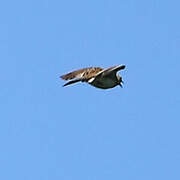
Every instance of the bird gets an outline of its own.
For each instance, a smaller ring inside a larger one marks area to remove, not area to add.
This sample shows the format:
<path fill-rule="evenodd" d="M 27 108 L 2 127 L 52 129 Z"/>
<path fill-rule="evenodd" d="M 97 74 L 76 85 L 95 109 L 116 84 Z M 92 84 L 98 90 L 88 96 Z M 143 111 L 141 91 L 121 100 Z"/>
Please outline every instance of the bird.
<path fill-rule="evenodd" d="M 97 88 L 104 89 L 114 88 L 114 87 L 118 85 L 123 88 L 122 84 L 124 83 L 121 76 L 117 73 L 119 71 L 125 69 L 126 66 L 124 65 L 118 65 L 107 68 L 95 67 L 89 67 L 76 70 L 60 76 L 61 79 L 69 81 L 62 86 L 66 86 L 79 82 L 85 82 Z"/>

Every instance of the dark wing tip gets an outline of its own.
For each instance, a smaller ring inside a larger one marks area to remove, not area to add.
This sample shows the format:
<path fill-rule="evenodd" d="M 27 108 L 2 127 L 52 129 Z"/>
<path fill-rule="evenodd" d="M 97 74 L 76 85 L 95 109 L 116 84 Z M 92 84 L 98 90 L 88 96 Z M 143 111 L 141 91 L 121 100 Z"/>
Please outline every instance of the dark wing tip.
<path fill-rule="evenodd" d="M 126 66 L 125 65 L 121 65 L 120 67 L 121 69 L 125 69 Z"/>
<path fill-rule="evenodd" d="M 119 65 L 115 66 L 114 70 L 117 72 L 118 71 L 125 69 L 126 66 L 124 65 Z"/>
<path fill-rule="evenodd" d="M 71 73 L 65 74 L 60 76 L 61 79 L 65 80 L 69 80 L 75 78 L 75 75 L 77 75 L 73 72 L 69 72 Z"/>
<path fill-rule="evenodd" d="M 65 80 L 66 80 L 65 75 L 61 75 L 61 76 L 58 77 L 62 79 Z"/>
<path fill-rule="evenodd" d="M 75 79 L 77 80 L 73 80 L 68 82 L 63 85 L 63 87 L 76 83 L 82 80 L 80 79 Z"/>

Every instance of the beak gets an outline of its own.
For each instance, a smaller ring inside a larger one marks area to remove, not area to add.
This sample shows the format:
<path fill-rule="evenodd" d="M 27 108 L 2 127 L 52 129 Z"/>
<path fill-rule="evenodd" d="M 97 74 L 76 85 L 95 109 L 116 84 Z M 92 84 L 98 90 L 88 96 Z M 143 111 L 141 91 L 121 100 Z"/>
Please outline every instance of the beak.
<path fill-rule="evenodd" d="M 120 85 L 121 89 L 122 88 L 124 87 L 121 85 L 125 83 L 122 81 L 121 81 L 119 85 Z M 121 83 L 122 83 L 122 84 L 121 84 Z"/>

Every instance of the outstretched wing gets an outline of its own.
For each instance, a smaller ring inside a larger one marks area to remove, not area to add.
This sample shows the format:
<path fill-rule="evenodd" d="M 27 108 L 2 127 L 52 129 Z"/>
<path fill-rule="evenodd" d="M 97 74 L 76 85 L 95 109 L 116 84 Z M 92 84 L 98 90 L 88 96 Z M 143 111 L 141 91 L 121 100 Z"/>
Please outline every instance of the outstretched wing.
<path fill-rule="evenodd" d="M 69 85 L 76 83 L 82 80 L 78 79 L 75 79 L 77 80 L 72 80 L 64 84 L 63 87 Z"/>
<path fill-rule="evenodd" d="M 61 76 L 59 77 L 62 78 L 64 80 L 69 80 L 77 78 L 79 78 L 83 77 L 84 72 L 89 68 L 84 68 L 82 69 L 76 70 Z"/>
<path fill-rule="evenodd" d="M 99 67 L 88 67 L 90 68 L 85 68 L 74 71 L 71 72 L 61 76 L 59 77 L 62 78 L 64 80 L 79 79 L 88 79 L 93 77 L 97 75 L 97 73 L 101 72 L 103 69 Z"/>
<path fill-rule="evenodd" d="M 71 81 L 70 81 L 63 86 L 66 86 L 80 81 L 85 82 L 86 82 L 93 77 L 95 77 L 97 74 L 98 73 L 102 71 L 104 69 L 97 67 L 88 67 L 90 68 L 85 68 L 70 72 L 70 73 L 60 76 L 60 78 L 62 78 L 64 80 L 73 80 Z"/>
<path fill-rule="evenodd" d="M 114 66 L 103 70 L 97 74 L 96 78 L 100 77 L 101 76 L 109 76 L 110 75 L 115 76 L 118 71 L 125 69 L 125 65 L 116 65 L 118 66 Z"/>

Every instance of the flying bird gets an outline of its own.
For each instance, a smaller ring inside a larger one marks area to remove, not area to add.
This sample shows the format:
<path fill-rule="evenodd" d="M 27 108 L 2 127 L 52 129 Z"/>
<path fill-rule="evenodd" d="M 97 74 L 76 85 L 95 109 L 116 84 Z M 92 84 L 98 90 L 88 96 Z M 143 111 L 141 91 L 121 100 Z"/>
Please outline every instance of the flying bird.
<path fill-rule="evenodd" d="M 117 72 L 121 70 L 125 69 L 125 65 L 118 65 L 116 66 L 111 67 L 107 68 L 93 67 L 84 68 L 70 72 L 70 73 L 60 76 L 63 80 L 67 80 L 69 81 L 62 86 L 65 86 L 70 85 L 74 83 L 81 82 L 85 82 L 97 88 L 106 89 L 112 88 L 118 85 L 122 87 L 123 80 L 122 79 L 122 78 Z"/>

